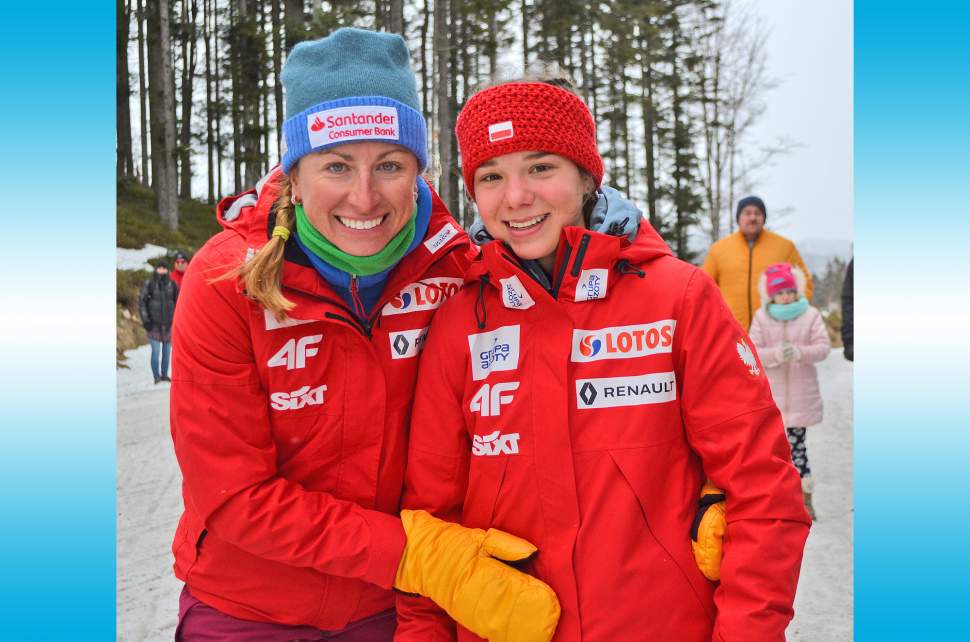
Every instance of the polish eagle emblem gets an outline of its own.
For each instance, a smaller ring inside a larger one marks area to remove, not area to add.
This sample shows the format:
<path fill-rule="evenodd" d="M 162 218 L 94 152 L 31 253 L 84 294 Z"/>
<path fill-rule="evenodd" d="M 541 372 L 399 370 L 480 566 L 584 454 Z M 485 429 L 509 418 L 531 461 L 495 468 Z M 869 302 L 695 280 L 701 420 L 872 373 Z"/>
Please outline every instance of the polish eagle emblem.
<path fill-rule="evenodd" d="M 748 346 L 744 340 L 740 340 L 737 344 L 737 351 L 741 360 L 749 369 L 751 375 L 758 376 L 760 373 L 755 355 L 752 349 Z"/>

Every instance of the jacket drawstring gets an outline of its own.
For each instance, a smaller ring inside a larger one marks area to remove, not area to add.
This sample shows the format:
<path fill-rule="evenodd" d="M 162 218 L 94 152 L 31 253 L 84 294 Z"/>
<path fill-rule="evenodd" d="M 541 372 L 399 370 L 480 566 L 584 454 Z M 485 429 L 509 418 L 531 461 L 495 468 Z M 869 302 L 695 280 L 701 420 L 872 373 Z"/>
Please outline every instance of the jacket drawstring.
<path fill-rule="evenodd" d="M 622 275 L 631 274 L 635 274 L 640 278 L 645 278 L 645 272 L 631 265 L 630 261 L 624 259 L 617 262 L 614 268 Z"/>
<path fill-rule="evenodd" d="M 479 281 L 479 292 L 476 300 L 475 309 L 475 315 L 479 330 L 484 329 L 487 320 L 485 303 L 484 298 L 484 289 L 489 282 L 487 275 L 483 275 Z M 480 309 L 481 314 L 478 313 Z"/>

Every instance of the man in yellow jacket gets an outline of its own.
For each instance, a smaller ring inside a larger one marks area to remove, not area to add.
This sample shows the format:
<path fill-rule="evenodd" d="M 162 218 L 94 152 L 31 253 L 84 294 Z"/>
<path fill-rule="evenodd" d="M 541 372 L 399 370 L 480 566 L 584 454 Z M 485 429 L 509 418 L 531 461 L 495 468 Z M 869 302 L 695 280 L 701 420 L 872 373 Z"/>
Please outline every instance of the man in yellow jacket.
<path fill-rule="evenodd" d="M 745 329 L 749 328 L 755 312 L 761 304 L 757 286 L 759 277 L 768 266 L 775 263 L 786 262 L 799 267 L 806 275 L 806 298 L 811 299 L 813 288 L 811 276 L 793 242 L 782 236 L 764 229 L 766 218 L 766 210 L 763 200 L 755 196 L 749 196 L 739 200 L 736 211 L 738 231 L 712 244 L 702 268 L 717 284 L 734 316 Z"/>

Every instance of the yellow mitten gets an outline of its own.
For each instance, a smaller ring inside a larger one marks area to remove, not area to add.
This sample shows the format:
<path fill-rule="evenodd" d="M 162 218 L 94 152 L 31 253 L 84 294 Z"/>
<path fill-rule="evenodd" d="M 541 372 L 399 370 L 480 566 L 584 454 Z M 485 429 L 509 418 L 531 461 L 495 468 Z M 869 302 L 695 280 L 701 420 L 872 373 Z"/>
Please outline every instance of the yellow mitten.
<path fill-rule="evenodd" d="M 720 568 L 722 556 L 722 541 L 726 525 L 724 492 L 708 481 L 703 487 L 701 492 L 698 511 L 691 529 L 691 543 L 695 560 L 699 569 L 709 580 L 716 581 L 720 579 Z"/>
<path fill-rule="evenodd" d="M 560 613 L 559 603 L 554 592 L 543 582 L 500 561 L 516 562 L 527 559 L 536 552 L 536 548 L 525 540 L 496 529 L 472 529 L 438 519 L 423 511 L 403 510 L 401 517 L 407 539 L 394 584 L 396 589 L 429 597 L 449 614 L 454 620 L 472 632 L 493 642 L 548 642 L 554 634 Z"/>

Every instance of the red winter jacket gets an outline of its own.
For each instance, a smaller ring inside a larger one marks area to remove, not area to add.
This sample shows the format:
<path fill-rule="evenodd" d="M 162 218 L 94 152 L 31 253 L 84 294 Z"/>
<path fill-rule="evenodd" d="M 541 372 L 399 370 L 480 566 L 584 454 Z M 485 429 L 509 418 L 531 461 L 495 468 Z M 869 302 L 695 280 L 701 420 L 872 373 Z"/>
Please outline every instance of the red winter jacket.
<path fill-rule="evenodd" d="M 282 324 L 240 292 L 237 279 L 210 281 L 236 267 L 267 241 L 275 219 L 270 210 L 278 194 L 278 171 L 256 190 L 222 200 L 217 211 L 225 230 L 211 239 L 195 256 L 188 271 L 175 320 L 171 423 L 175 450 L 183 476 L 184 511 L 174 538 L 175 572 L 195 597 L 227 614 L 244 619 L 334 629 L 393 606 L 392 585 L 405 539 L 398 515 L 403 479 L 407 436 L 418 354 L 435 308 L 458 289 L 470 258 L 470 243 L 435 194 L 427 237 L 393 271 L 371 321 L 362 325 L 290 240 L 287 244 L 282 279 L 285 296 L 297 305 Z"/>
<path fill-rule="evenodd" d="M 474 527 L 496 527 L 533 541 L 540 552 L 527 568 L 555 589 L 563 609 L 555 642 L 623 640 L 785 640 L 809 523 L 781 418 L 748 337 L 734 319 L 713 281 L 698 269 L 673 257 L 660 237 L 644 222 L 635 242 L 577 228 L 564 229 L 552 294 L 526 275 L 508 249 L 498 242 L 489 243 L 466 277 L 466 287 L 440 310 L 431 329 L 421 367 L 413 414 L 404 504 Z M 705 476 L 727 492 L 727 524 L 720 585 L 705 580 L 693 560 L 688 536 Z M 453 623 L 426 599 L 398 596 L 398 641 L 451 640 Z M 477 639 L 462 629 L 458 639 Z"/>

